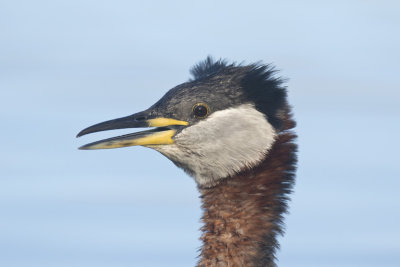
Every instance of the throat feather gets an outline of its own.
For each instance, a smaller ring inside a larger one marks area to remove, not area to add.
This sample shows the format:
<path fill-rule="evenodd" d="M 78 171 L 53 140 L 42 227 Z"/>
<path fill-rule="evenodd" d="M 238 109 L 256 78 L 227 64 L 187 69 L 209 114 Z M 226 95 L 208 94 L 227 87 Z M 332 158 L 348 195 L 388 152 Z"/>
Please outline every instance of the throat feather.
<path fill-rule="evenodd" d="M 198 185 L 202 187 L 212 187 L 219 183 L 219 181 L 227 177 L 233 176 L 245 169 L 249 169 L 258 164 L 267 154 L 275 140 L 276 136 L 275 130 L 269 122 L 264 114 L 256 110 L 253 104 L 242 104 L 242 105 L 224 110 L 214 112 L 207 118 L 197 123 L 186 128 L 174 137 L 175 143 L 171 145 L 153 147 L 157 150 L 162 153 L 170 159 L 178 166 L 184 169 L 189 175 L 193 176 Z"/>

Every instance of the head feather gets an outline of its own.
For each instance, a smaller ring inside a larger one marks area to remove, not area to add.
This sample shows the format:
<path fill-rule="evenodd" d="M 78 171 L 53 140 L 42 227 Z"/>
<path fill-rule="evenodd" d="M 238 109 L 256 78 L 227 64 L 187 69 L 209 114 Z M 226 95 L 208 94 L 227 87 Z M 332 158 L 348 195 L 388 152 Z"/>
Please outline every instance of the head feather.
<path fill-rule="evenodd" d="M 210 56 L 208 56 L 205 60 L 200 62 L 191 68 L 190 72 L 193 77 L 194 78 L 190 81 L 199 80 L 214 75 L 227 68 L 232 67 L 235 65 L 233 64 L 228 64 L 226 60 L 221 59 L 215 60 Z"/>

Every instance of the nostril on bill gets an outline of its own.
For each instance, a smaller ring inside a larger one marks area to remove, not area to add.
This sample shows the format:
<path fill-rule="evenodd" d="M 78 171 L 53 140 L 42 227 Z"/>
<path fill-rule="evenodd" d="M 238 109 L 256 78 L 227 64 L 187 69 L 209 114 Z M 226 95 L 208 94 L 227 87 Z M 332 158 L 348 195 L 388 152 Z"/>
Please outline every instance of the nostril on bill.
<path fill-rule="evenodd" d="M 135 121 L 142 121 L 146 120 L 146 117 L 143 116 L 135 118 Z"/>

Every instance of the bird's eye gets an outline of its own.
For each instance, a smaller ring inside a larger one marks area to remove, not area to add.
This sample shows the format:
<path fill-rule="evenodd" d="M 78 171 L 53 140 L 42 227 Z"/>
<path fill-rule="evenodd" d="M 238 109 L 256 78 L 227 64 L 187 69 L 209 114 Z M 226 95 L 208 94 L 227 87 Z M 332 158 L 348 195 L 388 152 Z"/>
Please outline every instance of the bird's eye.
<path fill-rule="evenodd" d="M 208 115 L 209 111 L 209 109 L 207 105 L 203 103 L 198 103 L 193 106 L 193 113 L 196 118 L 204 118 Z"/>

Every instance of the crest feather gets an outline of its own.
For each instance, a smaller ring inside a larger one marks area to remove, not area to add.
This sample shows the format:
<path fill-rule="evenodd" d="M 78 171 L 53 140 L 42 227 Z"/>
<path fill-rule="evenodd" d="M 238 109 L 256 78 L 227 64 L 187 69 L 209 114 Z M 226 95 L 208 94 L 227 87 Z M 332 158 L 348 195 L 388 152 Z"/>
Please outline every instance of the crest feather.
<path fill-rule="evenodd" d="M 205 60 L 200 62 L 191 68 L 190 72 L 193 77 L 192 81 L 197 80 L 208 77 L 217 73 L 229 67 L 233 67 L 235 65 L 233 64 L 228 64 L 226 60 L 221 59 L 215 60 L 210 56 L 208 56 Z"/>

